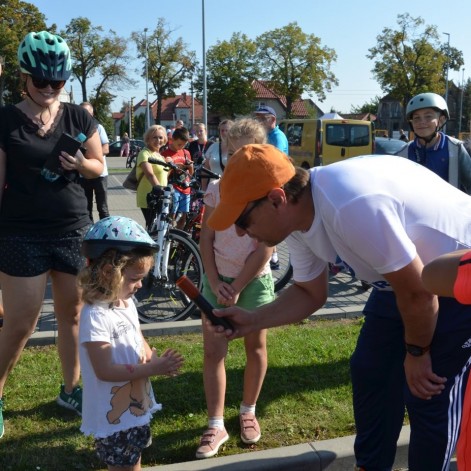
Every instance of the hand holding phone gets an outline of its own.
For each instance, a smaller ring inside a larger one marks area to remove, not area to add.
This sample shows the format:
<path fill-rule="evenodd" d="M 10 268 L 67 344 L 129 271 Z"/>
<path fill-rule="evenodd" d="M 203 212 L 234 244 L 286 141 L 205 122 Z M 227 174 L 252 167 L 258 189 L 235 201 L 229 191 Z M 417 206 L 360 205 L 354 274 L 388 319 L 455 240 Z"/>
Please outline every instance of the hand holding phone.
<path fill-rule="evenodd" d="M 86 138 L 81 132 L 76 139 L 69 134 L 63 133 L 54 147 L 41 172 L 42 176 L 51 182 L 57 180 L 60 176 L 64 174 L 64 170 L 61 165 L 59 157 L 61 152 L 63 151 L 74 157 Z"/>

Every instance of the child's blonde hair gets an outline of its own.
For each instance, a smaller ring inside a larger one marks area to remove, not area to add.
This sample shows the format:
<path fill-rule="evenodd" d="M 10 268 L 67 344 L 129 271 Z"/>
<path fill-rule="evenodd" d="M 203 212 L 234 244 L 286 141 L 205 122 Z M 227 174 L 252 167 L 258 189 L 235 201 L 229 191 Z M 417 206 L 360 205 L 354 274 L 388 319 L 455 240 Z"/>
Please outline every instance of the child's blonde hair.
<path fill-rule="evenodd" d="M 109 249 L 98 258 L 89 261 L 89 265 L 83 268 L 78 275 L 77 281 L 80 288 L 82 300 L 86 303 L 91 304 L 98 302 L 105 302 L 112 303 L 118 300 L 123 280 L 123 273 L 126 268 L 132 266 L 137 266 L 140 268 L 150 269 L 153 263 L 153 251 L 146 249 L 136 249 L 130 252 L 124 253 L 113 249 Z"/>
<path fill-rule="evenodd" d="M 266 131 L 262 124 L 257 120 L 253 118 L 241 118 L 236 120 L 230 128 L 227 133 L 227 140 L 235 140 L 243 138 L 251 138 L 251 143 L 256 144 L 265 144 L 267 141 L 267 136 Z"/>

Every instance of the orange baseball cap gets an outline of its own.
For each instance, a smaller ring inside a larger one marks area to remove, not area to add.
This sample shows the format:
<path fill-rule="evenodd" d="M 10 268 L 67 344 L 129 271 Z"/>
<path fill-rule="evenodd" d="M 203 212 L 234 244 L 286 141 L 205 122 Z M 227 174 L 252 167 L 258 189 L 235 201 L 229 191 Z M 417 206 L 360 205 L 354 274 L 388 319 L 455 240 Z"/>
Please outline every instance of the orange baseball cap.
<path fill-rule="evenodd" d="M 266 196 L 272 189 L 281 187 L 295 175 L 295 169 L 288 156 L 270 144 L 250 144 L 240 148 L 229 160 L 220 182 L 220 202 L 212 213 L 207 222 L 209 226 L 215 230 L 224 230 L 230 227 L 242 213 L 248 203 Z"/>
<path fill-rule="evenodd" d="M 471 304 L 471 251 L 464 254 L 461 258 L 459 264 L 456 278 L 453 289 L 454 293 L 454 297 L 462 304 Z"/>

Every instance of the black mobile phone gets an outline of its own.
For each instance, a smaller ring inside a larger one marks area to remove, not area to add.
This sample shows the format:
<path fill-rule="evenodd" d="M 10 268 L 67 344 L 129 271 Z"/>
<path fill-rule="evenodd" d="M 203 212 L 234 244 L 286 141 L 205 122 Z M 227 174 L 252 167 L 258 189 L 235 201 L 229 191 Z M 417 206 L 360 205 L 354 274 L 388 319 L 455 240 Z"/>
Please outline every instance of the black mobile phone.
<path fill-rule="evenodd" d="M 59 157 L 62 151 L 66 152 L 71 155 L 74 156 L 80 148 L 83 143 L 69 134 L 63 133 L 53 149 L 50 156 L 47 160 L 44 166 L 47 170 L 58 173 L 62 173 L 62 168 L 60 164 Z"/>
<path fill-rule="evenodd" d="M 42 170 L 41 174 L 49 181 L 54 181 L 64 174 L 64 170 L 61 165 L 59 158 L 61 152 L 63 151 L 73 156 L 75 155 L 82 145 L 82 141 L 66 133 L 63 133 L 53 149 Z"/>

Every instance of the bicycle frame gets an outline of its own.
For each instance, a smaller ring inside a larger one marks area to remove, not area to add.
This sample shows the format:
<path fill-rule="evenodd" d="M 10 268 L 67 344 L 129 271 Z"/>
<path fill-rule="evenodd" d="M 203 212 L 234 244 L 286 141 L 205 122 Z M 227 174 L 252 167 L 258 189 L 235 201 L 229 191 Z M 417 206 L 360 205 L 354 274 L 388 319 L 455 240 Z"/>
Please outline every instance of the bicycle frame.
<path fill-rule="evenodd" d="M 156 215 L 151 225 L 148 229 L 150 235 L 158 234 L 155 239 L 158 245 L 158 249 L 155 255 L 154 266 L 152 270 L 152 274 L 156 279 L 168 281 L 168 262 L 170 247 L 170 243 L 167 237 L 168 231 L 171 226 L 171 209 L 173 200 L 172 196 L 173 188 L 169 186 L 163 187 L 159 186 L 153 188 L 152 192 L 149 194 L 148 199 L 155 207 L 156 211 Z"/>

